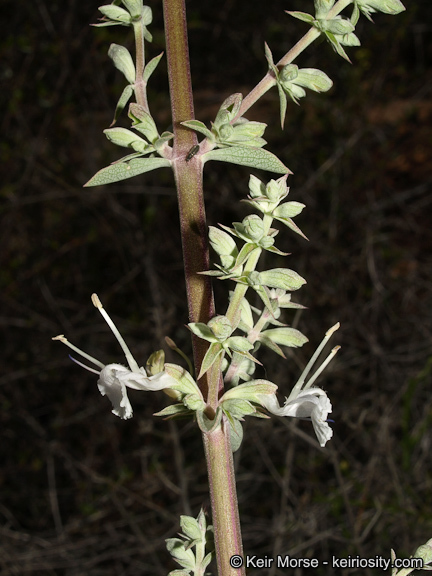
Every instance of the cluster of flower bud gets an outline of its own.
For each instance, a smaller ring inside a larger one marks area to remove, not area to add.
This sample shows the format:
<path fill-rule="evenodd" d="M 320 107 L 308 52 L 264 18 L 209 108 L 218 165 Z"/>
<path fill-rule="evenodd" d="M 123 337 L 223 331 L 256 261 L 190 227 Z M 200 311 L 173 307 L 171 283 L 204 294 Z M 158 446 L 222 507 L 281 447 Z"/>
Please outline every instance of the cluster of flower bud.
<path fill-rule="evenodd" d="M 180 515 L 180 526 L 182 531 L 179 538 L 172 538 L 166 539 L 166 545 L 169 552 L 174 559 L 182 568 L 170 572 L 167 576 L 190 576 L 191 572 L 194 576 L 202 576 L 214 555 L 214 535 L 213 526 L 207 524 L 204 512 L 202 508 L 196 519 L 189 516 Z"/>

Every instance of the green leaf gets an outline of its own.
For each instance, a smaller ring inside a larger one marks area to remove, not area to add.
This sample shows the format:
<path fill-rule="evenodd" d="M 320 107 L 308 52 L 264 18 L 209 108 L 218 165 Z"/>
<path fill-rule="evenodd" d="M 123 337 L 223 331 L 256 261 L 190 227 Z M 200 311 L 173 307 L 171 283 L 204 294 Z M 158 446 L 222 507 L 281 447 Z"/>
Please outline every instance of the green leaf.
<path fill-rule="evenodd" d="M 346 60 L 351 63 L 351 61 L 340 43 L 338 37 L 336 36 L 332 33 L 326 30 L 325 35 L 327 39 L 330 43 L 337 54 L 338 54 Z"/>
<path fill-rule="evenodd" d="M 126 7 L 132 16 L 132 17 L 137 18 L 141 16 L 142 8 L 143 8 L 142 4 L 142 0 L 122 0 L 123 3 Z"/>
<path fill-rule="evenodd" d="M 289 290 L 291 291 L 296 290 L 306 283 L 306 280 L 293 270 L 281 268 L 277 268 L 266 271 L 260 273 L 260 278 L 263 285 L 272 288 L 280 288 L 284 290 Z"/>
<path fill-rule="evenodd" d="M 210 328 L 206 324 L 202 323 L 189 323 L 188 326 L 192 333 L 196 335 L 196 336 L 209 342 L 216 342 L 218 341 L 216 337 Z"/>
<path fill-rule="evenodd" d="M 233 421 L 230 417 L 230 422 L 241 419 L 247 415 L 254 414 L 256 411 L 255 407 L 247 400 L 237 399 L 230 400 L 225 400 L 221 405 L 222 409 L 228 416 L 232 416 Z"/>
<path fill-rule="evenodd" d="M 106 17 L 117 22 L 127 24 L 131 24 L 131 17 L 129 13 L 125 10 L 119 6 L 115 6 L 111 4 L 112 5 L 105 5 L 98 8 L 101 13 Z"/>
<path fill-rule="evenodd" d="M 171 538 L 166 540 L 166 545 L 167 549 L 173 558 L 183 567 L 189 570 L 194 570 L 196 563 L 195 555 L 191 549 L 186 550 L 184 541 L 178 538 Z"/>
<path fill-rule="evenodd" d="M 289 201 L 280 205 L 273 210 L 272 214 L 276 219 L 276 217 L 283 218 L 292 218 L 300 214 L 305 207 L 304 203 L 300 203 L 295 201 Z"/>
<path fill-rule="evenodd" d="M 213 226 L 209 226 L 209 240 L 212 247 L 216 252 L 220 256 L 228 256 L 232 257 L 233 263 L 238 253 L 238 249 L 234 241 L 231 236 L 222 230 Z"/>
<path fill-rule="evenodd" d="M 241 444 L 243 437 L 243 429 L 241 423 L 237 419 L 230 420 L 230 438 L 231 448 L 233 453 L 237 451 Z M 206 562 L 208 564 L 211 559 Z M 204 560 L 206 561 L 207 556 Z"/>
<path fill-rule="evenodd" d="M 313 16 L 309 14 L 303 12 L 295 11 L 286 11 L 286 13 L 298 19 L 313 25 L 315 20 Z"/>
<path fill-rule="evenodd" d="M 208 152 L 202 156 L 204 162 L 211 160 L 221 161 L 260 169 L 281 174 L 292 173 L 275 155 L 268 151 L 261 148 L 243 147 L 235 147 L 215 149 Z"/>
<path fill-rule="evenodd" d="M 220 343 L 212 343 L 208 349 L 203 360 L 198 378 L 199 379 L 206 373 L 213 364 L 217 358 L 224 350 Z"/>
<path fill-rule="evenodd" d="M 308 343 L 308 338 L 299 331 L 293 328 L 287 327 L 277 328 L 273 329 L 265 330 L 262 334 L 277 344 L 290 347 L 299 347 L 303 346 L 307 341 Z"/>
<path fill-rule="evenodd" d="M 112 59 L 114 64 L 116 68 L 122 72 L 130 84 L 134 84 L 136 79 L 135 66 L 132 58 L 128 50 L 124 47 L 120 45 L 115 44 L 111 44 L 108 52 L 108 56 Z"/>
<path fill-rule="evenodd" d="M 134 85 L 128 84 L 124 89 L 117 103 L 115 111 L 113 120 L 110 126 L 113 126 L 116 122 L 119 116 L 125 107 L 132 95 L 134 91 Z"/>
<path fill-rule="evenodd" d="M 270 381 L 262 379 L 256 379 L 240 385 L 225 392 L 221 400 L 221 402 L 238 398 L 239 399 L 243 399 L 260 403 L 256 395 L 270 395 L 275 393 L 278 387 Z"/>
<path fill-rule="evenodd" d="M 163 158 L 136 158 L 138 159 L 133 159 L 128 162 L 118 162 L 100 170 L 84 185 L 84 187 L 97 186 L 122 181 L 153 170 L 164 167 L 170 167 L 172 163 L 168 160 Z"/>
<path fill-rule="evenodd" d="M 262 334 L 260 334 L 258 339 L 260 343 L 261 343 L 280 356 L 285 359 L 286 359 L 286 357 L 284 353 L 280 347 L 269 338 L 266 336 Z"/>
<path fill-rule="evenodd" d="M 158 140 L 159 134 L 156 125 L 151 115 L 145 110 L 143 106 L 135 103 L 131 103 L 129 107 L 129 116 L 133 121 L 132 125 L 134 129 L 141 133 L 146 137 L 148 141 L 153 143 L 157 138 Z"/>
<path fill-rule="evenodd" d="M 353 32 L 355 28 L 349 20 L 341 18 L 335 18 L 330 20 L 324 19 L 319 21 L 319 27 L 322 31 L 326 32 L 330 32 L 337 35 L 342 35 L 347 34 Z"/>
<path fill-rule="evenodd" d="M 237 257 L 235 263 L 235 268 L 237 268 L 244 265 L 246 262 L 252 255 L 256 250 L 262 250 L 254 244 L 250 243 L 246 243 L 241 249 L 240 252 Z"/>
<path fill-rule="evenodd" d="M 216 116 L 214 124 L 217 129 L 222 125 L 230 122 L 236 117 L 238 112 L 240 109 L 243 97 L 241 93 L 236 93 L 227 97 L 221 106 Z"/>
<path fill-rule="evenodd" d="M 202 397 L 201 393 L 196 383 L 189 372 L 184 368 L 175 364 L 165 363 L 165 372 L 175 380 L 177 381 L 177 385 L 173 385 L 172 389 L 180 391 L 183 394 L 190 394 L 197 395 Z"/>
<path fill-rule="evenodd" d="M 339 41 L 341 45 L 351 47 L 357 47 L 361 45 L 359 38 L 353 33 L 349 33 L 342 36 L 336 36 Z"/>
<path fill-rule="evenodd" d="M 169 132 L 163 132 L 161 136 L 155 140 L 154 139 L 153 145 L 156 150 L 163 156 L 162 151 L 168 142 L 174 138 L 174 134 Z"/>
<path fill-rule="evenodd" d="M 166 407 L 158 412 L 152 415 L 167 418 L 173 418 L 177 416 L 184 416 L 191 415 L 193 412 L 184 406 L 184 404 L 174 404 Z"/>
<path fill-rule="evenodd" d="M 163 55 L 163 51 L 162 53 L 150 60 L 145 67 L 143 75 L 143 79 L 144 83 L 147 83 L 150 77 L 156 68 L 159 62 Z"/>
<path fill-rule="evenodd" d="M 189 120 L 191 121 L 187 121 L 181 122 L 182 125 L 187 127 L 197 132 L 201 133 L 208 138 L 212 143 L 215 139 L 215 138 L 214 134 L 205 126 L 205 124 L 200 121 L 196 120 Z"/>
<path fill-rule="evenodd" d="M 126 5 L 126 2 L 135 2 L 139 1 L 142 7 L 141 11 L 142 9 L 141 15 L 144 26 L 147 26 L 152 23 L 152 11 L 150 7 L 146 5 L 142 6 L 142 0 L 122 0 Z"/>
<path fill-rule="evenodd" d="M 333 6 L 335 2 L 335 0 L 314 0 L 315 10 L 315 16 L 317 19 L 321 18 L 325 18 L 328 13 Z"/>
<path fill-rule="evenodd" d="M 398 14 L 405 10 L 405 6 L 403 4 L 400 0 L 354 0 L 355 4 L 361 11 L 361 12 L 371 20 L 369 14 L 377 11 L 392 15 Z"/>
<path fill-rule="evenodd" d="M 103 131 L 108 140 L 116 145 L 127 148 L 132 146 L 135 142 L 140 142 L 147 146 L 149 145 L 140 137 L 138 135 L 127 129 L 119 127 L 115 128 L 110 128 Z"/>
<path fill-rule="evenodd" d="M 228 338 L 225 343 L 230 349 L 236 352 L 245 352 L 251 350 L 254 346 L 245 338 L 241 336 L 234 336 Z"/>
<path fill-rule="evenodd" d="M 285 92 L 282 87 L 278 83 L 277 85 L 280 104 L 280 115 L 281 127 L 283 130 L 286 115 L 287 105 L 287 98 Z"/>
<path fill-rule="evenodd" d="M 190 516 L 180 515 L 180 526 L 183 533 L 187 537 L 192 540 L 202 540 L 202 535 L 201 530 L 197 520 Z"/>
<path fill-rule="evenodd" d="M 329 90 L 333 85 L 332 80 L 323 71 L 316 69 L 310 68 L 299 69 L 297 78 L 294 81 L 294 83 L 305 87 L 317 92 L 324 92 Z"/>

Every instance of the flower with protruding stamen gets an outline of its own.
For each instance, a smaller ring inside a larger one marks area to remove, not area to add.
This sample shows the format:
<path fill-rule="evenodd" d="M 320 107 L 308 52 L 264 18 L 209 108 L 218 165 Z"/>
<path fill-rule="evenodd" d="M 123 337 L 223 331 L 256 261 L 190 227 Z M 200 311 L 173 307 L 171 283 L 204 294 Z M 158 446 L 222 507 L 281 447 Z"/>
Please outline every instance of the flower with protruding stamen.
<path fill-rule="evenodd" d="M 332 407 L 327 395 L 322 389 L 316 388 L 308 388 L 310 389 L 300 391 L 295 399 L 287 400 L 281 407 L 275 395 L 263 395 L 261 398 L 261 404 L 270 412 L 279 416 L 286 416 L 311 419 L 316 435 L 321 447 L 324 447 L 327 441 L 331 439 L 333 432 L 327 422 L 327 416 L 332 411 Z"/>
<path fill-rule="evenodd" d="M 260 404 L 270 412 L 276 415 L 294 417 L 311 420 L 318 440 L 321 447 L 324 447 L 327 441 L 331 439 L 333 432 L 327 421 L 327 416 L 332 410 L 332 406 L 328 397 L 325 391 L 317 387 L 312 387 L 312 385 L 323 371 L 339 350 L 340 346 L 334 347 L 328 356 L 305 385 L 305 379 L 322 350 L 332 335 L 339 327 L 338 323 L 328 330 L 323 340 L 315 352 L 283 405 L 280 405 L 275 394 L 260 394 L 259 397 Z"/>
<path fill-rule="evenodd" d="M 155 391 L 168 388 L 177 387 L 177 381 L 163 371 L 149 377 L 144 368 L 138 366 L 124 340 L 103 307 L 97 295 L 93 293 L 92 298 L 93 305 L 99 310 L 117 339 L 125 354 L 129 368 L 119 364 L 111 364 L 105 365 L 93 357 L 84 352 L 72 344 L 61 334 L 52 340 L 58 340 L 97 366 L 99 370 L 87 366 L 71 357 L 72 360 L 87 370 L 99 375 L 97 386 L 102 395 L 107 395 L 113 405 L 112 413 L 124 419 L 131 418 L 133 414 L 132 407 L 128 398 L 126 387 L 137 390 Z"/>

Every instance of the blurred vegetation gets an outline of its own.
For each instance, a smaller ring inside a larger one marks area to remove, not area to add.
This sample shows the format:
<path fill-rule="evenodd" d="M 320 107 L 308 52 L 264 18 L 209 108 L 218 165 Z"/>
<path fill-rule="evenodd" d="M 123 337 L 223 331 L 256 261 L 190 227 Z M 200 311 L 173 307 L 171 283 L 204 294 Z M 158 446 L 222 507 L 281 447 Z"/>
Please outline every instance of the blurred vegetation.
<path fill-rule="evenodd" d="M 197 514 L 202 503 L 209 506 L 201 439 L 192 423 L 163 422 L 151 416 L 167 402 L 162 394 L 130 394 L 136 418 L 125 422 L 115 418 L 97 389 L 95 378 L 68 360 L 67 350 L 50 339 L 60 333 L 103 362 L 122 362 L 121 350 L 89 299 L 96 291 L 141 363 L 169 334 L 186 353 L 190 351 L 175 190 L 169 170 L 99 189 L 83 189 L 81 185 L 99 169 L 122 155 L 101 133 L 109 125 L 123 82 L 106 55 L 110 42 L 131 43 L 125 28 L 92 29 L 99 3 L 54 0 L 4 1 L 1 28 L 1 249 L 0 283 L 2 343 L 0 385 L 1 466 L 0 473 L 0 570 L 2 575 L 67 576 L 164 575 L 173 568 L 163 541 L 178 531 L 179 514 Z M 333 403 L 334 438 L 324 450 L 318 449 L 310 422 L 246 421 L 246 439 L 236 456 L 239 496 L 246 553 L 264 555 L 288 554 L 328 560 L 332 557 L 389 555 L 390 546 L 406 556 L 432 536 L 431 416 L 432 412 L 432 234 L 431 230 L 432 138 L 432 4 L 427 0 L 406 0 L 407 11 L 396 18 L 377 14 L 375 26 L 363 21 L 358 29 L 363 47 L 349 50 L 353 66 L 341 61 L 326 44 L 315 45 L 299 58 L 299 65 L 324 69 L 336 83 L 329 95 L 309 95 L 300 107 L 290 105 L 285 131 L 279 130 L 277 92 L 269 92 L 247 117 L 268 122 L 267 145 L 293 170 L 290 198 L 308 205 L 298 221 L 310 242 L 283 231 L 281 248 L 293 253 L 288 264 L 309 280 L 296 299 L 310 308 L 299 317 L 286 317 L 310 337 L 310 343 L 284 363 L 269 356 L 267 375 L 285 394 L 326 330 L 339 319 L 342 327 L 333 340 L 343 348 L 321 381 Z M 307 9 L 301 0 L 263 2 L 189 0 L 190 46 L 197 118 L 209 122 L 227 94 L 249 91 L 267 71 L 263 48 L 265 39 L 278 60 L 307 28 L 283 13 L 284 9 Z M 248 170 L 214 164 L 206 165 L 205 184 L 209 224 L 239 220 L 249 211 L 240 201 L 247 194 Z M 163 63 L 150 82 L 150 106 L 162 131 L 171 125 L 166 80 Z M 164 50 L 161 3 L 149 2 L 154 13 L 152 57 Z M 228 285 L 215 285 L 221 312 Z M 331 573 L 324 566 L 316 574 Z"/>

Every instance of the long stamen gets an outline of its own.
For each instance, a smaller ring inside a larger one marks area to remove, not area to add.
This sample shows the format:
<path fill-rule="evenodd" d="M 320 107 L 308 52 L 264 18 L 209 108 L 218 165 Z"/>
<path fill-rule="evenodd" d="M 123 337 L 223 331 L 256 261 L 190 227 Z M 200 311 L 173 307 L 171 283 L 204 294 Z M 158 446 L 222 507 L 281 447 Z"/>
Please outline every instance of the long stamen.
<path fill-rule="evenodd" d="M 52 338 L 52 340 L 58 340 L 60 341 L 79 354 L 83 357 L 94 363 L 94 364 L 98 366 L 102 369 L 106 366 L 93 357 L 78 348 L 72 344 L 66 339 L 64 335 L 59 335 L 57 336 Z"/>
<path fill-rule="evenodd" d="M 325 336 L 313 355 L 300 376 L 299 379 L 293 388 L 287 400 L 289 401 L 297 396 L 301 389 L 307 376 L 318 357 L 321 352 L 335 331 L 339 329 L 340 323 L 338 322 L 326 332 Z"/>
<path fill-rule="evenodd" d="M 109 326 L 120 345 L 124 353 L 130 368 L 132 372 L 140 372 L 139 367 L 137 363 L 133 357 L 129 349 L 121 335 L 111 319 L 103 307 L 101 303 L 97 294 L 92 294 L 91 298 L 93 304 L 99 311 Z"/>
<path fill-rule="evenodd" d="M 71 356 L 70 354 L 69 357 L 73 362 L 74 362 L 80 366 L 88 371 L 92 372 L 98 375 L 100 374 L 100 371 L 98 371 L 87 366 Z"/>
<path fill-rule="evenodd" d="M 335 346 L 331 351 L 329 355 L 326 359 L 317 370 L 307 383 L 304 388 L 305 390 L 309 388 L 315 382 L 318 377 L 323 371 L 327 366 L 339 350 L 342 347 L 338 346 Z"/>

